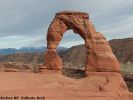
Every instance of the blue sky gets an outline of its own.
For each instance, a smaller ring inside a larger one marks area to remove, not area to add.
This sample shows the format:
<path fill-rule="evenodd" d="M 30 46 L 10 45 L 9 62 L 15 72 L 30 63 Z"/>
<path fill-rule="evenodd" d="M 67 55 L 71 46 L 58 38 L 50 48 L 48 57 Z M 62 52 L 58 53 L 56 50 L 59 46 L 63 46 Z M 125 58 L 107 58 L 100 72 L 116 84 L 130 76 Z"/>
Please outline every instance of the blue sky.
<path fill-rule="evenodd" d="M 32 46 L 35 47 L 42 46 L 46 45 L 46 36 L 48 27 L 54 17 L 55 13 L 62 11 L 67 10 L 81 11 L 89 13 L 91 21 L 92 21 L 98 31 L 103 33 L 108 40 L 112 39 L 121 38 L 133 37 L 133 0 L 0 0 L 0 48 L 16 48 Z M 71 31 L 67 31 L 64 35 L 64 37 L 62 41 L 61 42 L 60 46 L 69 47 L 75 45 L 84 43 L 83 39 L 79 36 L 75 34 Z"/>

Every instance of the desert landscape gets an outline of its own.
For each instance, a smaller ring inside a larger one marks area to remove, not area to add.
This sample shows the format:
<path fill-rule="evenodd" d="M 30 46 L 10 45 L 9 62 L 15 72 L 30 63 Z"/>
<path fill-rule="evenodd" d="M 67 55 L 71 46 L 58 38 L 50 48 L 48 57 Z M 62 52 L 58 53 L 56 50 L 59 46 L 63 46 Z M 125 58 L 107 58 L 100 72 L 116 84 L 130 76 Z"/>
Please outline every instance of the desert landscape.
<path fill-rule="evenodd" d="M 133 100 L 133 30 L 133 15 L 132 11 L 133 7 L 133 1 L 131 0 L 127 1 L 123 0 L 116 1 L 108 0 L 87 0 L 83 2 L 82 0 L 56 0 L 52 1 L 46 0 L 31 0 L 27 1 L 23 0 L 0 0 L 0 23 L 1 21 L 0 28 L 0 100 Z"/>
<path fill-rule="evenodd" d="M 0 87 L 0 92 L 1 98 L 6 99 L 18 99 L 25 100 L 23 99 L 44 100 L 88 100 L 133 100 L 133 94 L 131 93 L 133 90 L 133 83 L 132 85 L 133 77 L 132 71 L 133 57 L 133 49 L 131 46 L 133 43 L 133 38 L 119 39 L 112 40 L 107 42 L 105 38 L 101 33 L 97 32 L 93 24 L 91 23 L 87 13 L 81 12 L 66 11 L 64 12 L 60 12 L 55 15 L 55 19 L 51 23 L 48 29 L 47 38 L 47 48 L 45 51 L 45 53 L 40 51 L 36 52 L 25 53 L 27 51 L 21 52 L 16 51 L 9 54 L 5 52 L 0 57 L 0 80 L 1 78 Z M 79 34 L 85 41 L 85 45 L 80 45 L 69 48 L 65 48 L 58 50 L 58 54 L 56 50 L 58 45 L 62 38 L 64 32 L 69 29 L 73 29 L 73 31 Z M 9 48 L 7 52 L 10 52 Z M 122 45 L 129 44 L 126 46 Z M 119 45 L 119 48 L 116 47 Z"/>

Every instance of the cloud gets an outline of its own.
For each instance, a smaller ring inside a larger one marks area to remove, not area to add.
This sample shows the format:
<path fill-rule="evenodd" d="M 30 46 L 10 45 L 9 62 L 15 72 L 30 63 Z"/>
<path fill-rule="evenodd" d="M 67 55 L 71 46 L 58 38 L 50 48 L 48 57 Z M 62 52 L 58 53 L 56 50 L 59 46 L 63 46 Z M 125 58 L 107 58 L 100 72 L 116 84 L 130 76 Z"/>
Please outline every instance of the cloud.
<path fill-rule="evenodd" d="M 107 34 L 108 39 L 111 40 L 109 39 L 120 38 L 129 37 L 133 37 L 133 27 L 132 29 L 133 23 L 130 22 L 133 22 L 133 15 L 131 15 L 129 16 L 124 17 L 119 21 L 114 23 L 108 26 L 105 26 L 101 27 L 101 30 L 104 34 L 105 32 L 105 36 Z"/>
<path fill-rule="evenodd" d="M 73 31 L 71 30 L 69 30 L 65 32 L 61 41 L 59 45 L 59 46 L 66 47 L 70 47 L 74 45 L 83 44 L 84 44 L 84 40 L 81 38 L 82 37 L 77 34 L 73 33 Z"/>
<path fill-rule="evenodd" d="M 14 48 L 14 45 L 16 48 L 27 47 L 33 47 L 46 46 L 46 39 L 43 37 L 42 39 L 42 35 L 34 36 L 34 35 L 31 37 L 26 36 L 12 35 L 14 36 L 10 36 L 2 37 L 0 39 L 0 47 L 3 48 Z"/>
<path fill-rule="evenodd" d="M 55 13 L 66 10 L 78 10 L 83 11 L 89 13 L 90 17 L 90 18 L 93 22 L 97 30 L 103 32 L 108 39 L 118 38 L 133 37 L 133 29 L 131 28 L 133 25 L 132 23 L 133 19 L 132 11 L 133 7 L 133 1 L 131 0 L 113 0 L 115 1 L 109 0 L 53 0 L 55 1 L 47 0 L 0 0 L 0 23 L 1 21 L 0 28 L 0 48 L 7 47 L 13 47 L 18 48 L 21 46 L 34 46 L 38 45 L 38 46 L 42 45 L 46 45 L 46 38 L 47 29 L 49 25 L 54 17 Z M 82 39 L 77 36 L 76 37 L 70 34 L 66 35 L 68 36 L 65 36 L 63 42 L 60 43 L 64 44 L 68 44 L 67 46 L 73 45 L 77 43 L 79 44 L 82 43 Z M 68 33 L 73 33 L 71 32 L 66 32 Z M 74 37 L 72 38 L 67 38 L 69 37 Z"/>

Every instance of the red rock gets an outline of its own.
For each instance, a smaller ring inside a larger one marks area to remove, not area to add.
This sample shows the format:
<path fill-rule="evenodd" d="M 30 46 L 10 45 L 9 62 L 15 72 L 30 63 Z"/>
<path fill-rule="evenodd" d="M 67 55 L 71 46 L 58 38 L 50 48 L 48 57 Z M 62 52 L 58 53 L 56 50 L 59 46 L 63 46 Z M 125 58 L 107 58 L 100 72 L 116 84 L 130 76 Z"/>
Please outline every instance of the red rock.
<path fill-rule="evenodd" d="M 62 68 L 62 60 L 61 59 L 55 50 L 48 50 L 45 54 L 45 60 L 44 65 L 48 68 L 46 69 L 53 70 L 61 70 Z"/>
<path fill-rule="evenodd" d="M 18 70 L 13 68 L 6 68 L 5 67 L 4 72 L 18 72 Z"/>
<path fill-rule="evenodd" d="M 112 52 L 111 48 L 110 48 L 109 44 L 106 40 L 101 33 L 97 32 L 94 34 L 92 34 L 92 39 L 89 40 L 89 41 L 91 44 L 91 49 L 88 49 L 87 47 L 87 54 L 88 52 L 87 56 L 86 67 L 86 71 L 94 71 L 109 72 L 120 72 L 120 66 L 118 61 Z"/>
<path fill-rule="evenodd" d="M 94 26 L 90 20 L 89 21 L 89 16 L 87 13 L 81 12 L 72 12 L 66 11 L 64 12 L 57 13 L 54 19 L 51 23 L 48 30 L 47 39 L 47 44 L 48 52 L 47 52 L 45 57 L 45 61 L 44 65 L 49 69 L 61 69 L 62 65 L 60 58 L 57 53 L 53 52 L 54 54 L 54 55 L 48 51 L 51 50 L 56 50 L 57 47 L 63 36 L 63 35 L 67 30 L 72 29 L 74 33 L 78 34 L 84 39 L 86 48 L 87 48 L 87 52 L 86 57 L 87 55 L 86 66 L 86 74 L 87 72 L 87 71 L 102 72 L 120 72 L 120 66 L 118 61 L 112 52 L 112 51 L 108 43 L 105 38 L 101 33 L 97 32 Z"/>
<path fill-rule="evenodd" d="M 43 74 L 27 73 L 22 72 L 14 73 L 7 73 L 1 72 L 0 75 L 0 95 L 3 96 L 7 96 L 7 95 L 12 97 L 17 96 L 21 97 L 24 96 L 35 96 L 33 97 L 41 96 L 45 96 L 46 98 L 46 100 L 133 100 L 133 94 L 129 93 L 127 90 L 127 88 L 120 74 L 115 72 L 107 72 L 109 73 L 103 72 L 93 72 L 89 73 L 89 77 L 88 77 L 81 79 L 74 79 L 67 77 L 64 76 L 60 74 L 54 73 L 49 74 L 47 73 Z"/>
<path fill-rule="evenodd" d="M 58 100 L 64 100 L 68 99 L 73 100 L 77 100 L 77 98 L 70 98 L 71 95 L 72 96 L 86 98 L 83 100 L 89 100 L 87 99 L 94 100 L 131 100 L 133 95 L 129 93 L 127 86 L 124 81 L 120 73 L 120 66 L 109 45 L 105 38 L 101 33 L 97 32 L 92 23 L 89 19 L 89 17 L 87 13 L 79 12 L 69 12 L 67 11 L 63 12 L 57 13 L 54 19 L 51 23 L 48 30 L 47 39 L 47 51 L 45 54 L 45 59 L 44 66 L 46 66 L 39 69 L 41 73 L 46 73 L 43 75 L 54 75 L 49 77 L 47 77 L 50 81 L 51 82 L 47 85 L 43 85 L 49 90 L 50 89 L 57 89 L 57 92 L 51 91 L 47 94 L 50 99 L 55 98 Z M 84 39 L 86 48 L 87 48 L 87 53 L 86 55 L 87 57 L 85 69 L 88 77 L 85 78 L 80 80 L 79 81 L 64 77 L 59 73 L 57 73 L 56 72 L 60 72 L 62 68 L 62 62 L 56 51 L 56 49 L 60 42 L 62 38 L 65 31 L 70 30 L 68 29 L 72 29 L 74 33 L 78 34 Z M 47 86 L 51 84 L 52 88 Z M 57 74 L 51 74 L 54 73 L 54 72 Z M 60 95 L 62 96 L 57 96 Z"/>

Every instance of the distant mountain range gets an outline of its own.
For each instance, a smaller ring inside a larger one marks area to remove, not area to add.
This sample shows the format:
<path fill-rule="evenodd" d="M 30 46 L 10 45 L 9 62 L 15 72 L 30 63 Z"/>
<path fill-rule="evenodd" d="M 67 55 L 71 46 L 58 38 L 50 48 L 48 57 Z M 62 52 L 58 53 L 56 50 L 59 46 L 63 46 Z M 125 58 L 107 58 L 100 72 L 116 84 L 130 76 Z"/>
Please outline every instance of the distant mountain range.
<path fill-rule="evenodd" d="M 129 62 L 133 62 L 133 38 L 126 38 L 124 39 L 114 39 L 109 41 L 109 43 L 113 51 L 113 52 L 119 61 L 125 63 Z"/>
<path fill-rule="evenodd" d="M 1 48 L 0 53 L 3 54 L 8 54 L 6 55 L 0 55 L 0 62 L 14 62 L 31 63 L 43 63 L 45 59 L 44 58 L 44 52 L 46 49 L 46 47 L 40 47 L 38 48 L 22 48 L 17 50 L 15 49 L 8 49 L 2 50 Z M 133 38 L 127 38 L 125 39 L 118 39 L 110 40 L 109 43 L 113 51 L 113 52 L 119 61 L 119 62 L 124 63 L 133 63 Z M 84 45 L 76 45 L 78 46 L 74 46 L 68 49 L 63 47 L 59 47 L 58 50 L 58 52 L 62 59 L 64 64 L 66 63 L 69 66 L 73 65 L 76 66 L 84 66 L 86 58 L 86 49 Z"/>
<path fill-rule="evenodd" d="M 30 53 L 43 52 L 47 50 L 47 48 L 45 47 L 23 47 L 19 49 L 12 48 L 0 49 L 0 55 L 6 55 L 10 54 L 23 53 Z M 58 46 L 57 51 L 64 51 L 68 49 L 64 47 L 63 47 L 59 47 Z"/>

